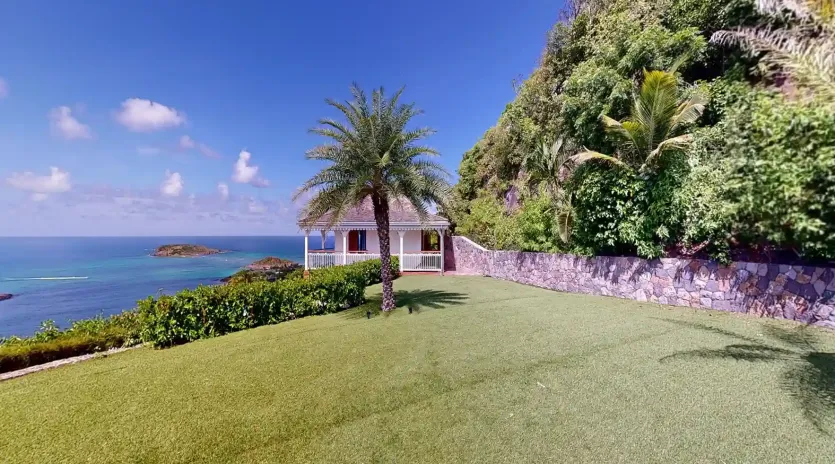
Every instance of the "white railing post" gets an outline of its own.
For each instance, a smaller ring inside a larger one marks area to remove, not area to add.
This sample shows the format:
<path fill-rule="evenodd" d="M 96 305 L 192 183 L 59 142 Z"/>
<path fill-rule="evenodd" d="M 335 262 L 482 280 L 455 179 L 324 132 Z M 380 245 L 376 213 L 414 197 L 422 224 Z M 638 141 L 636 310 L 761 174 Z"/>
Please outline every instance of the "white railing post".
<path fill-rule="evenodd" d="M 320 231 L 321 235 L 321 250 L 325 250 L 326 242 L 326 236 L 327 232 L 326 230 L 322 230 Z"/>
<path fill-rule="evenodd" d="M 444 229 L 438 229 L 438 242 L 441 248 L 441 265 L 437 267 L 439 268 L 438 271 L 441 275 L 444 275 Z"/>
<path fill-rule="evenodd" d="M 309 230 L 305 230 L 304 232 L 305 236 L 304 243 L 304 253 L 305 257 L 304 268 L 305 270 L 309 270 Z"/>
<path fill-rule="evenodd" d="M 342 231 L 342 240 L 343 244 L 342 248 L 343 254 L 342 264 L 344 265 L 347 264 L 347 250 L 348 246 L 347 245 L 348 235 L 349 231 Z"/>
<path fill-rule="evenodd" d="M 403 273 L 404 267 L 404 239 L 405 231 L 398 231 L 399 237 L 399 271 Z"/>

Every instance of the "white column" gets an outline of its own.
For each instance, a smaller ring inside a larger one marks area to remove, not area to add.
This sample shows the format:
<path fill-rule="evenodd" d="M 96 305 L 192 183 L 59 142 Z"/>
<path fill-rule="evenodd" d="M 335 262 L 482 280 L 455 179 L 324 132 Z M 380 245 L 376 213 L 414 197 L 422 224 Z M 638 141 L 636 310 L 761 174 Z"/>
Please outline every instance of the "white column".
<path fill-rule="evenodd" d="M 445 254 L 444 245 L 444 233 L 445 231 L 441 229 L 438 230 L 439 235 L 440 253 L 441 258 L 440 271 L 440 275 L 443 275 L 444 271 L 444 252 Z"/>
<path fill-rule="evenodd" d="M 405 231 L 398 231 L 399 237 L 400 252 L 399 255 L 399 270 L 402 272 L 404 269 L 404 239 Z"/>
<path fill-rule="evenodd" d="M 309 230 L 305 230 L 304 232 L 305 236 L 304 243 L 304 269 L 307 270 L 309 269 L 308 254 L 309 256 Z"/>
<path fill-rule="evenodd" d="M 343 248 L 342 246 L 343 254 L 343 265 L 347 264 L 347 252 L 348 244 L 347 246 L 348 235 L 349 231 L 342 231 L 342 238 Z"/>
<path fill-rule="evenodd" d="M 327 232 L 326 230 L 321 230 L 321 250 L 323 250 L 325 249 L 325 245 Z"/>

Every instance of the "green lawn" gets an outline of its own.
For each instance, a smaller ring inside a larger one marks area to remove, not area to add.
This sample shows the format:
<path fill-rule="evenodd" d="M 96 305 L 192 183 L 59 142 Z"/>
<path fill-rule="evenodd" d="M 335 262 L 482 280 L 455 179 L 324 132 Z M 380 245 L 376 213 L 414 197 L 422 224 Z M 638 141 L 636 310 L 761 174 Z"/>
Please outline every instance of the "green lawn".
<path fill-rule="evenodd" d="M 0 462 L 501 462 L 834 462 L 835 446 L 835 334 L 790 323 L 608 298 L 564 294 L 480 277 L 409 277 L 395 281 L 400 304 L 420 305 L 411 316 L 405 309 L 365 319 L 365 308 L 269 326 L 164 350 L 141 349 L 0 383 Z"/>

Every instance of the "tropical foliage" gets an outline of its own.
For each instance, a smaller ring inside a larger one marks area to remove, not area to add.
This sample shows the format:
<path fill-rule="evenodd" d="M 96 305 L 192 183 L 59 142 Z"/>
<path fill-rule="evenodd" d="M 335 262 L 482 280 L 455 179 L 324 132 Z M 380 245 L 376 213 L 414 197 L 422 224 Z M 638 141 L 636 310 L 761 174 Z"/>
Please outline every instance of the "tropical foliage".
<path fill-rule="evenodd" d="M 463 158 L 449 211 L 458 232 L 490 246 L 511 249 L 652 257 L 675 255 L 704 256 L 725 260 L 754 253 L 778 253 L 781 258 L 809 260 L 834 259 L 833 153 L 832 88 L 835 55 L 832 45 L 834 11 L 831 0 L 613 0 L 575 0 L 551 31 L 538 67 L 522 85 L 497 121 Z"/>
<path fill-rule="evenodd" d="M 685 100 L 679 100 L 677 80 L 674 74 L 661 71 L 644 71 L 644 78 L 640 92 L 635 95 L 630 117 L 622 122 L 617 121 L 605 115 L 601 118 L 607 132 L 616 139 L 618 148 L 616 156 L 606 155 L 593 151 L 585 151 L 573 156 L 573 162 L 580 163 L 590 160 L 599 160 L 618 165 L 636 167 L 643 171 L 653 168 L 665 154 L 681 151 L 687 148 L 692 140 L 690 134 L 680 134 L 701 116 L 705 105 L 705 98 L 698 92 Z"/>
<path fill-rule="evenodd" d="M 392 201 L 408 201 L 423 219 L 431 206 L 445 203 L 449 188 L 448 175 L 442 166 L 427 157 L 438 156 L 437 151 L 419 143 L 435 131 L 428 128 L 409 128 L 413 118 L 421 114 L 414 104 L 399 103 L 403 88 L 387 99 L 382 88 L 373 91 L 370 102 L 362 89 L 355 85 L 350 88 L 354 99 L 344 102 L 327 99 L 327 104 L 341 111 L 344 121 L 327 118 L 319 120 L 320 126 L 310 131 L 331 140 L 308 151 L 307 159 L 327 162 L 328 166 L 303 184 L 296 194 L 295 200 L 312 193 L 304 211 L 302 221 L 311 224 L 325 217 L 332 225 L 338 222 L 350 208 L 360 205 L 366 198 L 370 198 L 373 206 L 380 246 L 383 293 L 382 309 L 388 311 L 395 307 L 390 260 L 389 208 Z"/>
<path fill-rule="evenodd" d="M 733 30 L 715 32 L 711 40 L 716 43 L 739 47 L 759 57 L 761 67 L 775 80 L 787 75 L 797 84 L 808 91 L 806 96 L 819 96 L 831 105 L 835 100 L 835 0 L 757 0 L 757 11 L 769 19 L 768 23 L 755 27 L 740 27 Z"/>
<path fill-rule="evenodd" d="M 141 329 L 137 313 L 133 311 L 126 311 L 120 314 L 108 317 L 101 316 L 72 322 L 69 328 L 62 330 L 51 320 L 43 321 L 40 329 L 30 338 L 12 337 L 0 340 L 0 373 L 11 371 L 70 357 L 109 350 L 110 349 L 139 344 L 139 334 Z"/>
<path fill-rule="evenodd" d="M 202 286 L 192 290 L 183 290 L 174 295 L 147 298 L 138 302 L 138 315 L 141 325 L 140 333 L 142 341 L 157 347 L 171 346 L 269 324 L 274 324 L 307 316 L 332 313 L 363 303 L 366 286 L 379 282 L 383 273 L 380 259 L 341 266 L 312 271 L 310 277 L 293 276 L 275 282 L 261 281 L 221 286 Z M 389 275 L 396 275 L 398 263 L 395 258 L 389 265 Z"/>

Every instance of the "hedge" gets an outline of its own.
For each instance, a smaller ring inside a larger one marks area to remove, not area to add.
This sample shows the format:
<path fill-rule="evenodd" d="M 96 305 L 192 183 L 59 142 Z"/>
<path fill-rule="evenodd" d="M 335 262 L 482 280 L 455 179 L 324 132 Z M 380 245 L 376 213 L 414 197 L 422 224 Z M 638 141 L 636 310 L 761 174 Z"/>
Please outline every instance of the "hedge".
<path fill-rule="evenodd" d="M 107 318 L 99 317 L 74 322 L 68 330 L 59 330 L 52 321 L 45 321 L 38 332 L 34 336 L 27 338 L 14 337 L 0 340 L 0 373 L 7 372 L 70 357 L 104 351 L 115 348 L 139 344 L 139 320 L 136 311 L 128 311 Z"/>
<path fill-rule="evenodd" d="M 366 286 L 380 282 L 381 276 L 381 264 L 378 259 L 345 266 L 339 266 L 312 271 L 308 279 L 300 278 L 298 273 L 276 282 L 261 281 L 228 286 L 202 286 L 192 290 L 184 290 L 172 296 L 150 297 L 137 303 L 142 328 L 140 335 L 142 340 L 157 347 L 171 346 L 269 324 L 274 324 L 302 317 L 336 312 L 363 303 Z M 391 263 L 393 274 L 397 274 L 398 262 L 394 258 Z"/>
<path fill-rule="evenodd" d="M 114 348 L 136 345 L 142 341 L 158 346 L 168 346 L 310 315 L 331 313 L 362 303 L 366 287 L 381 281 L 381 262 L 377 260 L 312 271 L 309 279 L 303 279 L 303 271 L 289 273 L 284 280 L 273 282 L 263 281 L 233 285 L 200 287 L 194 290 L 184 290 L 173 296 L 152 297 L 138 302 L 138 308 L 105 318 L 98 317 L 74 322 L 69 329 L 59 330 L 53 321 L 45 321 L 33 337 L 0 339 L 0 373 L 12 371 L 65 358 L 104 351 Z M 391 263 L 393 274 L 397 276 L 398 262 L 394 256 Z"/>

